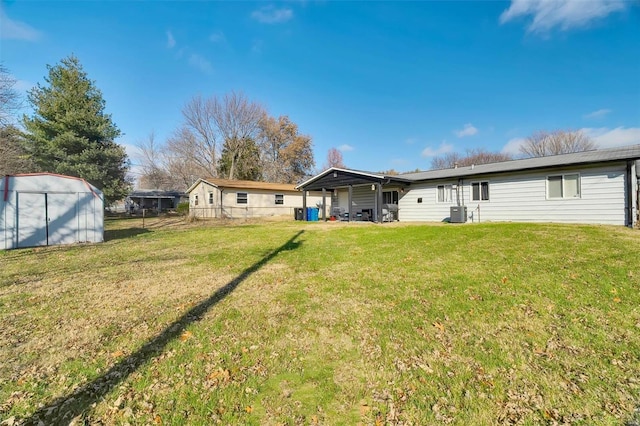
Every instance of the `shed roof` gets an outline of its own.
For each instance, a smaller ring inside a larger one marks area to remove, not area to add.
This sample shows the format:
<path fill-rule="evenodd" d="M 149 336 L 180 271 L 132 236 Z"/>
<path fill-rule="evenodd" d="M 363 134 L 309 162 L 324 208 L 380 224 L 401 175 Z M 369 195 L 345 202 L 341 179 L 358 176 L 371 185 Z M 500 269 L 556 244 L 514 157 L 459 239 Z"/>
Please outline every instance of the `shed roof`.
<path fill-rule="evenodd" d="M 267 190 L 276 191 L 285 191 L 296 192 L 296 187 L 292 184 L 288 184 L 265 182 L 242 180 L 232 180 L 216 178 L 200 178 L 187 189 L 187 193 L 191 192 L 200 182 L 204 182 L 215 187 L 222 188 Z"/>
<path fill-rule="evenodd" d="M 37 173 L 24 173 L 20 174 L 6 175 L 0 179 L 0 186 L 4 195 L 5 201 L 7 197 L 7 192 L 13 190 L 15 184 L 11 178 L 17 178 L 21 183 L 21 190 L 38 191 L 60 191 L 59 182 L 67 182 L 64 184 L 67 189 L 71 188 L 75 191 L 84 192 L 90 192 L 97 197 L 102 198 L 102 191 L 84 179 L 77 177 L 45 172 Z"/>
<path fill-rule="evenodd" d="M 542 157 L 531 158 L 479 165 L 454 168 L 402 174 L 398 176 L 415 182 L 416 181 L 463 177 L 467 176 L 519 171 L 556 167 L 597 163 L 627 160 L 640 160 L 640 144 L 617 148 L 605 149 Z"/>

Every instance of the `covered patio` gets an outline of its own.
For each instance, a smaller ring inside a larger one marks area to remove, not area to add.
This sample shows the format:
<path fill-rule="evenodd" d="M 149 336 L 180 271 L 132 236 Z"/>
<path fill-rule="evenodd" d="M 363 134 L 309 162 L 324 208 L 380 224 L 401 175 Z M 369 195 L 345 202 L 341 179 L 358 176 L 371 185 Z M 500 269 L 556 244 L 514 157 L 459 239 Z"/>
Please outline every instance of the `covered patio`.
<path fill-rule="evenodd" d="M 322 204 L 319 205 L 321 214 L 320 220 L 326 221 L 330 219 L 326 215 L 327 199 L 329 199 L 331 216 L 337 220 L 352 221 L 369 221 L 378 222 L 398 220 L 398 201 L 409 184 L 409 180 L 395 176 L 379 174 L 361 171 L 347 170 L 339 168 L 331 168 L 297 186 L 296 189 L 303 191 L 303 208 L 307 208 L 307 191 L 322 191 Z"/>

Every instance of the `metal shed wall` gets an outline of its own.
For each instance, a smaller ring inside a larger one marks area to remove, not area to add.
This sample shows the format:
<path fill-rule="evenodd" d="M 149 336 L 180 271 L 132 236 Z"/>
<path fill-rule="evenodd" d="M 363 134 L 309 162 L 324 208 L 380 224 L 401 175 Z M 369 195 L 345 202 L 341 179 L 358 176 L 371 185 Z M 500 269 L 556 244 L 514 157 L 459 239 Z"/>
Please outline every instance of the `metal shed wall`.
<path fill-rule="evenodd" d="M 82 179 L 52 174 L 3 176 L 0 181 L 0 249 L 5 249 L 86 242 L 102 242 L 104 238 L 104 205 L 102 192 Z"/>

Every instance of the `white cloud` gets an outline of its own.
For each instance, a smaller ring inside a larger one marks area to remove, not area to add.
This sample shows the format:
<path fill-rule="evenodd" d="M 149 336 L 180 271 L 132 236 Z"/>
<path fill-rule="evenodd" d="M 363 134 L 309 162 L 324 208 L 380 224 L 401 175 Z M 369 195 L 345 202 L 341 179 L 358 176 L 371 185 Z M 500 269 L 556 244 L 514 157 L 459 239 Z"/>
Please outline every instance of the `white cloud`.
<path fill-rule="evenodd" d="M 464 125 L 463 129 L 459 130 L 455 130 L 454 133 L 458 138 L 460 138 L 468 136 L 472 136 L 478 133 L 478 129 L 474 127 L 471 123 L 468 123 Z"/>
<path fill-rule="evenodd" d="M 189 64 L 193 67 L 201 71 L 206 74 L 210 74 L 213 72 L 213 68 L 210 62 L 202 56 L 196 53 L 192 53 L 189 58 Z"/>
<path fill-rule="evenodd" d="M 602 118 L 612 112 L 610 109 L 600 109 L 584 115 L 583 118 L 588 119 L 598 119 Z"/>
<path fill-rule="evenodd" d="M 423 157 L 434 157 L 443 154 L 448 153 L 453 151 L 453 145 L 449 144 L 445 141 L 443 141 L 439 147 L 439 148 L 435 150 L 430 147 L 430 146 L 425 148 L 421 153 L 422 158 Z"/>
<path fill-rule="evenodd" d="M 167 37 L 167 48 L 171 49 L 172 48 L 176 45 L 176 42 L 174 37 L 171 31 L 167 31 L 166 33 Z"/>
<path fill-rule="evenodd" d="M 209 40 L 213 43 L 226 43 L 226 37 L 222 31 L 216 31 L 209 36 Z"/>
<path fill-rule="evenodd" d="M 595 21 L 615 12 L 623 10 L 628 6 L 624 0 L 591 0 L 587 1 L 569 0 L 512 0 L 510 7 L 501 14 L 500 19 L 501 24 L 523 17 L 531 15 L 532 19 L 527 28 L 527 32 L 538 33 L 545 33 L 557 27 L 564 31 L 574 28 L 587 27 Z"/>
<path fill-rule="evenodd" d="M 288 8 L 281 8 L 279 9 L 272 5 L 261 7 L 261 8 L 252 12 L 251 17 L 261 23 L 270 24 L 274 24 L 283 23 L 288 21 L 293 18 L 293 13 L 292 9 Z"/>
<path fill-rule="evenodd" d="M 40 32 L 27 24 L 22 22 L 13 20 L 8 17 L 0 4 L 0 39 L 10 39 L 19 40 L 34 41 L 40 38 Z"/>
<path fill-rule="evenodd" d="M 525 138 L 516 137 L 509 140 L 506 145 L 502 148 L 501 153 L 505 154 L 509 154 L 513 156 L 518 156 L 520 153 L 520 148 L 526 140 Z"/>
<path fill-rule="evenodd" d="M 411 138 L 407 138 L 405 141 L 406 144 L 411 145 L 416 144 L 414 143 L 418 142 L 418 139 L 413 137 L 409 137 Z"/>
<path fill-rule="evenodd" d="M 342 144 L 344 145 L 340 145 L 337 149 L 342 152 L 354 151 L 355 148 L 353 146 L 346 144 Z"/>
<path fill-rule="evenodd" d="M 640 144 L 640 128 L 632 128 L 618 127 L 613 129 L 605 128 L 585 128 L 581 129 L 586 135 L 593 139 L 599 148 L 607 148 L 623 146 L 635 144 Z"/>

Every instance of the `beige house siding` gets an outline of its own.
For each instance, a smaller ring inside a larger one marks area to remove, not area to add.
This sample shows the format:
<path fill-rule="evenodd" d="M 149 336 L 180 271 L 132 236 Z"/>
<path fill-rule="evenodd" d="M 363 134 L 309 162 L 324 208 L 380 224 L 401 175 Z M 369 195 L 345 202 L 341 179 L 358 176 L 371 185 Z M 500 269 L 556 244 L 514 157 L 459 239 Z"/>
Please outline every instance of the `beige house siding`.
<path fill-rule="evenodd" d="M 303 194 L 299 191 L 288 191 L 264 189 L 240 188 L 219 188 L 204 181 L 200 181 L 189 193 L 190 215 L 199 218 L 247 218 L 277 216 L 288 216 L 294 219 L 294 209 L 303 207 Z M 307 207 L 314 207 L 322 202 L 322 193 L 307 193 Z M 247 204 L 238 203 L 238 193 L 246 194 Z M 283 204 L 276 204 L 276 195 L 282 195 Z M 327 213 L 330 205 L 330 194 L 327 194 Z"/>

